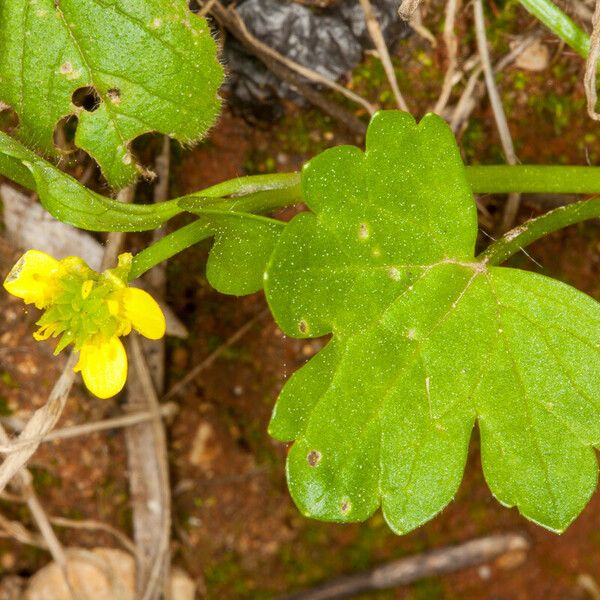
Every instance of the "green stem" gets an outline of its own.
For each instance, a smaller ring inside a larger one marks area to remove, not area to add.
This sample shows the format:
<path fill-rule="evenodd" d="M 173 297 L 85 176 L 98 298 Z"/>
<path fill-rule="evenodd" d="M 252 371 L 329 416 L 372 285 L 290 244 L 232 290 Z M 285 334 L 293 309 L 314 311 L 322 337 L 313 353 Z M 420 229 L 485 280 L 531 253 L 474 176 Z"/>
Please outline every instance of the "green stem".
<path fill-rule="evenodd" d="M 522 165 L 512 166 L 505 165 L 501 166 L 474 166 L 466 167 L 467 177 L 474 193 L 508 193 L 512 192 L 531 193 L 600 194 L 600 167 L 572 166 L 550 166 Z"/>
<path fill-rule="evenodd" d="M 550 0 L 520 0 L 522 6 L 541 21 L 553 32 L 584 58 L 588 57 L 590 46 L 590 37 L 579 27 L 561 10 Z"/>
<path fill-rule="evenodd" d="M 201 197 L 194 195 L 181 198 L 178 202 L 180 207 L 199 216 L 217 211 L 232 212 L 241 214 L 268 212 L 274 209 L 302 202 L 300 186 L 297 175 L 293 173 L 294 177 L 288 177 L 287 181 L 290 187 L 278 189 L 272 187 L 266 191 L 255 192 L 239 198 L 224 199 L 205 197 L 206 189 Z M 214 232 L 212 224 L 199 219 L 167 235 L 134 256 L 129 277 L 132 281 L 156 265 L 197 243 L 212 236 Z"/>
<path fill-rule="evenodd" d="M 131 270 L 129 276 L 130 281 L 134 280 L 153 267 L 174 256 L 180 252 L 205 239 L 210 238 L 213 234 L 213 229 L 210 223 L 197 220 L 167 235 L 138 253 L 133 258 Z"/>
<path fill-rule="evenodd" d="M 491 265 L 499 265 L 528 245 L 552 232 L 583 221 L 600 217 L 600 197 L 563 206 L 549 212 L 537 218 L 530 220 L 508 232 L 501 238 L 490 245 L 477 259 Z"/>

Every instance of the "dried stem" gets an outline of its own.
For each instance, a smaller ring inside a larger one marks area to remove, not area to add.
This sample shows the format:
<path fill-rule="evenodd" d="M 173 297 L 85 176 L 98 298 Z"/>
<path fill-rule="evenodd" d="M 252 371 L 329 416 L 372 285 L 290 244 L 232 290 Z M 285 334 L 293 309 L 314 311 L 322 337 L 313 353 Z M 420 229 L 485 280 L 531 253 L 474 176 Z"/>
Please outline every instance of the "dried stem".
<path fill-rule="evenodd" d="M 4 444 L 0 444 L 0 453 L 5 454 L 9 454 L 29 445 L 33 442 L 43 443 L 72 438 L 104 431 L 128 427 L 149 421 L 155 418 L 154 413 L 149 411 L 142 411 L 137 413 L 120 416 L 95 422 L 55 429 L 44 436 L 40 436 L 22 441 L 17 440 Z M 162 417 L 171 417 L 177 412 L 178 406 L 174 403 L 169 403 L 160 406 L 160 413 Z"/>

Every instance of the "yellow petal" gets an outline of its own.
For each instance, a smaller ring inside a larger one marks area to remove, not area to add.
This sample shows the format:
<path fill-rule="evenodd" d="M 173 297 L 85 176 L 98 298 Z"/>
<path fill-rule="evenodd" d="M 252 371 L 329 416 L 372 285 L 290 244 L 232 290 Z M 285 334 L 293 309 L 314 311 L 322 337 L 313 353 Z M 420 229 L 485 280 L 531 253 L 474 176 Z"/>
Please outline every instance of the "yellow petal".
<path fill-rule="evenodd" d="M 127 356 L 122 343 L 117 337 L 112 337 L 107 341 L 103 340 L 96 343 L 89 343 L 82 345 L 79 360 L 74 370 L 81 371 L 85 385 L 94 395 L 104 399 L 115 395 L 122 390 L 127 378 Z"/>
<path fill-rule="evenodd" d="M 140 289 L 128 287 L 120 291 L 119 295 L 123 309 L 125 318 L 130 321 L 134 329 L 149 339 L 159 339 L 164 336 L 166 328 L 166 324 L 164 315 L 160 307 L 150 294 Z"/>
<path fill-rule="evenodd" d="M 9 273 L 4 282 L 4 288 L 11 294 L 22 299 L 27 303 L 33 303 L 39 308 L 44 308 L 50 301 L 54 292 L 54 276 L 59 266 L 59 261 L 44 252 L 36 250 L 29 250 L 22 256 Z"/>

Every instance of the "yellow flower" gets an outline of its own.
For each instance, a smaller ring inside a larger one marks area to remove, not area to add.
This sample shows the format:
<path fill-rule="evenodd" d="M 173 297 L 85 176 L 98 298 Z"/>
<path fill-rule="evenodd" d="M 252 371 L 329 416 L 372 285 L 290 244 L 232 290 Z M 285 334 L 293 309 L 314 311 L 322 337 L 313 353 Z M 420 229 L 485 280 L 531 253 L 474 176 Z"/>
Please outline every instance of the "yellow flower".
<path fill-rule="evenodd" d="M 108 398 L 118 393 L 124 386 L 127 375 L 127 356 L 120 337 L 129 334 L 134 329 L 149 339 L 160 339 L 165 333 L 165 318 L 158 304 L 148 292 L 127 286 L 132 257 L 129 253 L 120 255 L 117 267 L 97 274 L 81 258 L 69 257 L 59 261 L 41 251 L 29 250 L 18 261 L 6 278 L 4 285 L 6 291 L 45 311 L 37 323 L 39 330 L 33 334 L 37 341 L 60 336 L 55 355 L 71 343 L 79 354 L 79 359 L 74 371 L 81 372 L 86 387 L 99 398 Z"/>

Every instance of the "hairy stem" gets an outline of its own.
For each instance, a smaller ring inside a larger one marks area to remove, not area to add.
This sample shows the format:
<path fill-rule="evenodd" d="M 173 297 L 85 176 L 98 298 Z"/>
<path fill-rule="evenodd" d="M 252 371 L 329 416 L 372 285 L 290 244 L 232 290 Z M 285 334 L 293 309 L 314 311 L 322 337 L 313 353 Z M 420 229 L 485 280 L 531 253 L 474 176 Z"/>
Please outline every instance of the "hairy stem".
<path fill-rule="evenodd" d="M 129 276 L 131 282 L 155 266 L 179 253 L 197 243 L 212 236 L 213 230 L 209 223 L 197 220 L 163 237 L 140 252 L 133 257 L 131 270 Z"/>
<path fill-rule="evenodd" d="M 512 192 L 531 193 L 600 194 L 600 167 L 572 166 L 519 165 L 513 166 L 501 165 L 503 166 L 476 166 L 466 167 L 467 177 L 474 193 L 508 193 Z"/>
<path fill-rule="evenodd" d="M 491 265 L 499 265 L 528 245 L 552 232 L 583 221 L 600 217 L 600 197 L 563 206 L 549 212 L 537 218 L 530 220 L 506 233 L 503 237 L 491 244 L 477 259 Z"/>

